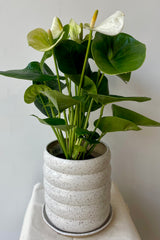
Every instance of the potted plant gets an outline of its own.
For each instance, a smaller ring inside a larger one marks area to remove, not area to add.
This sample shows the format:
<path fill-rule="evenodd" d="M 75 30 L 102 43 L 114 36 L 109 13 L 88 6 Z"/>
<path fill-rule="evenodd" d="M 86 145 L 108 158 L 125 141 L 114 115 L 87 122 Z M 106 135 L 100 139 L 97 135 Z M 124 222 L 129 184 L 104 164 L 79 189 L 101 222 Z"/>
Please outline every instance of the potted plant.
<path fill-rule="evenodd" d="M 30 46 L 39 51 L 44 52 L 40 62 L 35 61 L 28 64 L 26 68 L 19 70 L 0 71 L 1 75 L 27 80 L 31 80 L 31 86 L 26 89 L 24 96 L 24 100 L 27 104 L 32 103 L 45 115 L 45 119 L 34 115 L 42 124 L 50 125 L 57 139 L 58 140 L 49 144 L 44 151 L 44 178 L 45 200 L 44 216 L 53 226 L 58 231 L 65 234 L 90 234 L 103 228 L 107 223 L 111 214 L 110 199 L 111 172 L 110 165 L 110 151 L 108 146 L 101 142 L 102 137 L 107 133 L 116 131 L 141 130 L 140 126 L 160 126 L 159 123 L 131 110 L 112 104 L 113 116 L 103 116 L 104 107 L 111 103 L 125 101 L 145 102 L 151 99 L 147 97 L 132 97 L 116 95 L 111 95 L 109 91 L 109 84 L 108 75 L 115 75 L 125 83 L 129 82 L 131 76 L 131 72 L 141 67 L 145 59 L 146 51 L 145 45 L 127 34 L 121 32 L 124 24 L 124 15 L 121 11 L 117 11 L 98 26 L 94 27 L 98 12 L 96 9 L 90 24 L 77 24 L 72 18 L 68 24 L 63 26 L 59 18 L 55 17 L 51 27 L 48 31 L 38 28 L 30 32 L 27 37 Z M 99 111 L 99 118 L 94 120 L 94 128 L 90 131 L 90 118 L 95 110 Z M 55 69 L 55 74 L 51 68 L 44 62 L 49 58 L 53 58 Z M 93 71 L 92 64 L 93 61 L 98 70 Z M 84 37 L 84 28 L 90 31 Z"/>

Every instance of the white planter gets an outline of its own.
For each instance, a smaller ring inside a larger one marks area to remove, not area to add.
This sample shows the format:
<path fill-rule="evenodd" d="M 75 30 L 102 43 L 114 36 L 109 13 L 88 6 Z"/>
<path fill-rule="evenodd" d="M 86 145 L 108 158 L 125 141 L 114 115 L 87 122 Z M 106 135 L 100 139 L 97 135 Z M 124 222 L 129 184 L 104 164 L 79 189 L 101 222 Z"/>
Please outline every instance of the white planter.
<path fill-rule="evenodd" d="M 44 152 L 44 180 L 45 202 L 45 208 L 47 217 L 53 224 L 57 228 L 66 232 L 82 233 L 92 231 L 102 226 L 106 220 L 110 212 L 110 192 L 111 182 L 110 151 L 108 147 L 101 143 L 96 146 L 93 159 L 83 160 L 69 160 L 60 158 L 56 156 L 63 152 L 56 141 L 49 144 Z"/>

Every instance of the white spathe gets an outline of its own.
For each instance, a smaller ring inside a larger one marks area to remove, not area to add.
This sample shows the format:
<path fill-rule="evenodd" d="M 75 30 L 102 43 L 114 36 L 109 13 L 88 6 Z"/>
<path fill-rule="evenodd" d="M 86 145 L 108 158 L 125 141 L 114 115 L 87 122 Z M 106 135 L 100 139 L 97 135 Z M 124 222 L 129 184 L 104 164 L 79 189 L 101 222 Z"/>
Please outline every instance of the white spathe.
<path fill-rule="evenodd" d="M 110 155 L 110 149 L 103 144 L 98 144 L 95 150 L 95 156 L 93 159 L 83 160 L 69 160 L 56 157 L 49 153 L 51 150 L 57 153 L 61 151 L 56 141 L 48 145 L 47 150 L 44 151 L 44 185 L 45 205 L 46 213 L 51 222 L 58 228 L 64 231 L 78 233 L 88 232 L 98 228 L 105 222 L 110 212 L 110 198 L 111 178 Z"/>
<path fill-rule="evenodd" d="M 122 30 L 124 26 L 124 13 L 118 10 L 119 11 L 117 11 L 106 19 L 99 25 L 97 27 L 89 28 L 91 27 L 87 24 L 84 25 L 85 28 L 96 31 L 97 32 L 99 32 L 103 34 L 113 36 L 119 34 Z"/>
<path fill-rule="evenodd" d="M 57 39 L 59 37 L 63 30 L 63 27 L 61 22 L 59 18 L 58 17 L 54 17 L 52 23 L 51 27 L 50 31 L 51 29 L 53 39 Z"/>

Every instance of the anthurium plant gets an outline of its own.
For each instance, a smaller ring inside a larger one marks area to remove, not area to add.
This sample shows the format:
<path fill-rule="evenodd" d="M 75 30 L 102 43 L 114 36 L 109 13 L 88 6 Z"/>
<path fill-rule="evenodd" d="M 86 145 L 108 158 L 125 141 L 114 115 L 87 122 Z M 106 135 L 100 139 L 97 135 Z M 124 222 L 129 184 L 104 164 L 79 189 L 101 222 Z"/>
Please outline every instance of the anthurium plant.
<path fill-rule="evenodd" d="M 27 80 L 31 80 L 31 86 L 26 89 L 24 96 L 24 101 L 29 104 L 32 103 L 46 116 L 43 118 L 33 115 L 38 121 L 51 127 L 64 153 L 66 159 L 84 159 L 90 157 L 94 148 L 100 141 L 103 136 L 109 132 L 133 130 L 137 131 L 141 129 L 140 126 L 160 126 L 160 123 L 152 120 L 134 111 L 112 104 L 113 116 L 103 116 L 105 106 L 112 103 L 124 101 L 130 101 L 143 102 L 151 100 L 148 97 L 112 95 L 109 91 L 109 75 L 115 75 L 125 83 L 129 82 L 131 76 L 131 72 L 141 67 L 145 59 L 146 51 L 145 45 L 126 33 L 122 33 L 124 22 L 124 15 L 121 11 L 117 11 L 98 26 L 95 26 L 98 10 L 96 10 L 93 16 L 90 24 L 77 24 L 72 18 L 68 24 L 63 26 L 59 18 L 55 17 L 52 24 L 51 28 L 47 31 L 41 28 L 37 28 L 30 32 L 27 37 L 29 46 L 44 53 L 40 62 L 34 61 L 29 63 L 26 68 L 19 70 L 0 71 L 0 75 Z M 99 110 L 99 118 L 94 121 L 94 127 L 91 132 L 89 121 L 92 112 Z M 54 73 L 45 61 L 49 58 L 53 58 L 54 68 Z M 94 61 L 97 71 L 92 71 L 90 63 Z M 83 34 L 86 30 L 86 35 Z"/>

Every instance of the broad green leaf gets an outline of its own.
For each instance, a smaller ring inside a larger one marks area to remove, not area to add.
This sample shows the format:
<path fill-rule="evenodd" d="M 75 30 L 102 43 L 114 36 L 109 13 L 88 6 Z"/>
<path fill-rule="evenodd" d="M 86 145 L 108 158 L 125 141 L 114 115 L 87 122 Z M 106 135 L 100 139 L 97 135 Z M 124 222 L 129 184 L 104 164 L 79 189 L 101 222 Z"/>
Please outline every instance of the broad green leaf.
<path fill-rule="evenodd" d="M 82 69 L 85 56 L 86 49 L 83 45 L 79 44 L 74 41 L 70 40 L 65 40 L 62 42 L 57 46 L 56 46 L 54 50 L 60 71 L 66 74 L 81 74 Z"/>
<path fill-rule="evenodd" d="M 82 87 L 82 89 L 86 90 L 87 92 L 91 94 L 95 94 L 97 93 L 97 89 L 95 84 L 94 81 L 87 76 L 84 76 Z M 76 74 L 74 75 L 68 75 L 68 76 L 75 84 L 79 86 L 80 82 L 80 79 L 81 75 L 76 75 Z"/>
<path fill-rule="evenodd" d="M 109 95 L 107 96 L 98 94 L 96 95 L 91 94 L 91 95 L 95 100 L 96 101 L 102 104 L 103 105 L 104 105 L 114 102 L 126 101 L 130 101 L 143 102 L 151 100 L 151 98 L 145 97 L 126 97 L 113 95 Z"/>
<path fill-rule="evenodd" d="M 114 104 L 112 105 L 113 115 L 114 116 L 129 120 L 133 122 L 138 125 L 143 126 L 160 126 L 160 123 L 144 116 L 131 110 L 118 106 Z"/>
<path fill-rule="evenodd" d="M 67 125 L 66 124 L 66 123 L 64 119 L 58 118 L 50 118 L 42 119 L 36 116 L 37 115 L 31 115 L 35 117 L 39 120 L 40 123 L 55 127 L 55 128 L 59 129 L 63 131 L 67 131 L 73 128 L 75 126 Z"/>
<path fill-rule="evenodd" d="M 108 132 L 125 131 L 132 130 L 141 130 L 136 124 L 128 120 L 117 117 L 107 116 L 109 117 L 105 117 L 101 118 L 101 119 L 97 127 L 99 128 L 97 129 L 100 129 L 103 134 L 106 134 Z M 96 126 L 98 119 L 94 122 L 94 125 Z"/>
<path fill-rule="evenodd" d="M 70 26 L 69 31 L 70 37 L 72 40 L 77 42 L 80 43 L 79 35 L 81 32 L 81 28 L 72 18 L 69 23 L 69 28 Z"/>
<path fill-rule="evenodd" d="M 17 70 L 0 71 L 0 74 L 4 76 L 21 79 L 27 80 L 31 80 L 40 82 L 51 81 L 56 80 L 57 82 L 57 76 L 54 75 L 50 69 L 50 73 L 49 71 L 49 67 L 45 64 L 43 66 L 43 74 L 41 71 L 40 67 L 40 63 L 38 62 L 30 62 L 27 67 L 23 69 Z M 61 78 L 63 78 L 62 76 Z"/>
<path fill-rule="evenodd" d="M 92 43 L 92 54 L 95 61 L 100 70 L 105 73 L 112 75 L 117 75 L 130 72 L 135 70 L 139 68 L 143 63 L 145 58 L 146 52 L 146 48 L 144 44 L 138 41 L 131 36 L 127 34 L 123 33 L 121 33 L 115 36 L 108 36 L 100 33 L 96 33 L 95 37 Z"/>
<path fill-rule="evenodd" d="M 40 28 L 36 28 L 38 29 L 35 29 L 28 33 L 27 38 L 29 46 L 30 46 L 39 51 L 45 52 L 50 50 L 54 48 L 61 40 L 63 38 L 64 32 L 62 32 L 62 33 L 55 43 L 54 44 L 50 44 L 50 43 L 47 32 L 44 30 Z"/>
<path fill-rule="evenodd" d="M 62 112 L 64 110 L 74 105 L 79 104 L 79 101 L 69 96 L 63 94 L 55 90 L 53 90 L 47 86 L 43 85 L 35 85 L 35 84 L 31 86 L 25 91 L 24 97 L 24 101 L 29 104 L 30 103 L 34 102 L 36 99 L 37 95 L 42 94 L 48 98 L 51 101 L 58 111 Z"/>

